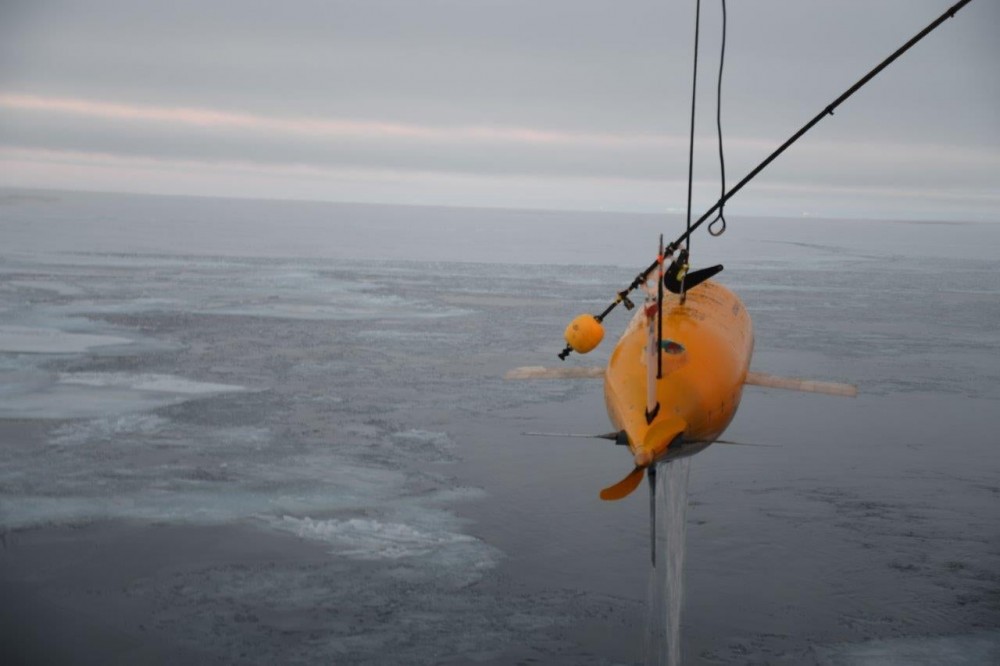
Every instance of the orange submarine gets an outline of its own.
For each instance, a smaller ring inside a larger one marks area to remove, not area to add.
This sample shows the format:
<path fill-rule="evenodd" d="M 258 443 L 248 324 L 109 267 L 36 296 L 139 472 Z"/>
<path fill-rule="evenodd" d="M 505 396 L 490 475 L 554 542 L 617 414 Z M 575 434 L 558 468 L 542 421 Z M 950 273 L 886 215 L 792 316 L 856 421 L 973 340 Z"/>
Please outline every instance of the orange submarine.
<path fill-rule="evenodd" d="M 854 397 L 858 390 L 853 385 L 779 377 L 749 371 L 754 345 L 752 321 L 742 301 L 726 287 L 711 278 L 723 268 L 719 266 L 688 272 L 687 252 L 683 249 L 667 268 L 662 248 L 653 267 L 659 268 L 655 288 L 648 285 L 649 270 L 636 279 L 648 294 L 644 306 L 638 308 L 616 345 L 605 368 L 577 368 L 553 369 L 536 366 L 516 368 L 505 375 L 509 379 L 603 377 L 607 413 L 617 432 L 599 436 L 629 445 L 635 468 L 619 482 L 601 491 L 601 499 L 618 500 L 630 494 L 640 484 L 646 469 L 664 460 L 695 454 L 719 439 L 736 414 L 746 384 Z M 563 358 L 571 351 L 585 354 L 596 348 L 604 338 L 603 315 L 582 314 L 574 319 L 564 332 L 567 343 Z M 611 307 L 621 302 L 634 308 L 625 291 Z"/>

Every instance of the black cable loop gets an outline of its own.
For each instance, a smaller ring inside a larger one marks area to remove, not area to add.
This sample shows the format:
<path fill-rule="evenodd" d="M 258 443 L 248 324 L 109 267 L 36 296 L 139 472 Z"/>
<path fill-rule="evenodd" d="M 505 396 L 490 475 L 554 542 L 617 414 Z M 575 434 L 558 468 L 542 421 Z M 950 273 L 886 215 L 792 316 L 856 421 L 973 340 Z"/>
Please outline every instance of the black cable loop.
<path fill-rule="evenodd" d="M 722 26 L 721 47 L 717 87 L 717 124 L 721 183 L 721 191 L 720 198 L 724 198 L 726 193 L 725 163 L 723 145 L 723 137 L 721 117 L 721 107 L 722 85 L 726 46 L 726 33 L 727 23 L 726 0 L 721 0 L 722 14 Z M 714 237 L 721 236 L 726 230 L 727 225 L 723 210 L 723 205 L 720 205 L 717 216 L 708 225 L 708 233 Z M 721 223 L 721 228 L 716 227 Z"/>
<path fill-rule="evenodd" d="M 725 233 L 727 226 L 726 220 L 722 212 L 720 211 L 716 218 L 709 223 L 707 228 L 710 235 L 717 237 Z M 716 229 L 716 225 L 720 223 L 722 228 Z"/>

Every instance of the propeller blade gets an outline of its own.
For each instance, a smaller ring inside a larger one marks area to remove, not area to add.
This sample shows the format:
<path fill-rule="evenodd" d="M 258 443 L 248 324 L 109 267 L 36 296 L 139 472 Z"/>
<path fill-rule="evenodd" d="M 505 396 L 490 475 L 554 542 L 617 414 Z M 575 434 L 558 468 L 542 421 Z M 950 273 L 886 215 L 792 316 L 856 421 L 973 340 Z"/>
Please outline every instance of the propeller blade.
<path fill-rule="evenodd" d="M 645 467 L 641 467 L 637 466 L 624 478 L 617 483 L 600 491 L 600 499 L 608 501 L 615 501 L 625 498 L 635 490 L 641 482 L 645 472 Z"/>
<path fill-rule="evenodd" d="M 708 445 L 713 444 L 717 444 L 756 447 L 779 448 L 783 446 L 779 444 L 766 444 L 742 442 L 720 439 L 714 440 L 693 440 L 686 443 L 691 444 L 704 444 Z"/>
<path fill-rule="evenodd" d="M 728 440 L 719 440 L 715 440 L 714 444 L 715 443 L 727 445 L 745 446 L 754 447 L 781 448 L 781 444 L 764 444 L 756 443 L 740 442 Z"/>

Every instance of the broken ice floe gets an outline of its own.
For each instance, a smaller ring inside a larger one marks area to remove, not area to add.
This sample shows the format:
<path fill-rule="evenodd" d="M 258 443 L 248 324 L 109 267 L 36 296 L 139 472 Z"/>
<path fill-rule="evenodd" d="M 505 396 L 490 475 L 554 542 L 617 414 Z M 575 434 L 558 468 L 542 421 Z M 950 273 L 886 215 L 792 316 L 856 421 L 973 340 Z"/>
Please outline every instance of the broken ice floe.
<path fill-rule="evenodd" d="M 923 636 L 867 641 L 862 643 L 819 646 L 813 648 L 821 664 L 828 666 L 880 666 L 887 665 L 932 666 L 947 664 L 954 666 L 974 666 L 1000 663 L 1000 631 L 983 631 L 964 635 L 942 636 Z"/>
<path fill-rule="evenodd" d="M 133 344 L 131 339 L 116 336 L 69 332 L 44 328 L 10 325 L 2 325 L 0 329 L 0 352 L 51 354 L 62 354 L 83 353 L 99 347 Z"/>
<path fill-rule="evenodd" d="M 148 373 L 137 374 L 119 373 L 83 372 L 79 373 L 62 373 L 59 377 L 60 383 L 65 384 L 115 388 L 123 388 L 140 391 L 189 395 L 198 395 L 247 390 L 242 386 L 193 381 L 185 378 L 172 375 Z"/>
<path fill-rule="evenodd" d="M 94 441 L 110 441 L 122 436 L 145 437 L 156 435 L 169 425 L 170 421 L 157 415 L 140 413 L 104 417 L 83 422 L 72 422 L 59 427 L 50 435 L 49 442 L 58 446 L 75 446 Z"/>
<path fill-rule="evenodd" d="M 418 558 L 433 554 L 438 563 L 455 567 L 472 565 L 472 569 L 485 569 L 495 565 L 499 553 L 477 538 L 458 531 L 457 520 L 447 512 L 421 510 L 419 522 L 415 525 L 411 517 L 404 522 L 363 518 L 337 519 L 319 519 L 285 516 L 271 524 L 278 529 L 290 532 L 303 538 L 321 541 L 331 545 L 335 554 L 361 560 L 399 560 L 407 558 Z"/>
<path fill-rule="evenodd" d="M 139 411 L 147 411 L 199 397 L 248 390 L 241 386 L 196 381 L 171 375 L 146 373 L 137 374 L 84 372 L 80 373 L 63 373 L 54 378 L 47 373 L 36 371 L 8 376 L 14 381 L 8 383 L 4 400 L 0 407 L 0 418 L 33 418 L 40 419 L 91 418 L 104 415 L 115 415 Z"/>
<path fill-rule="evenodd" d="M 442 547 L 458 543 L 470 543 L 476 540 L 468 535 L 451 533 L 443 530 L 424 531 L 409 525 L 361 518 L 354 518 L 346 520 L 316 520 L 309 517 L 299 518 L 285 516 L 276 526 L 306 538 L 318 539 L 334 545 L 340 554 L 362 559 L 395 559 L 403 557 L 424 555 Z"/>
<path fill-rule="evenodd" d="M 392 433 L 391 438 L 392 443 L 396 450 L 433 462 L 452 462 L 455 458 L 453 453 L 454 443 L 446 433 L 421 430 L 417 429 L 412 429 L 407 431 Z"/>
<path fill-rule="evenodd" d="M 60 296 L 76 296 L 86 293 L 81 288 L 63 281 L 42 279 L 36 280 L 19 279 L 6 282 L 0 285 L 0 289 L 17 291 L 18 290 L 39 291 L 50 292 Z"/>

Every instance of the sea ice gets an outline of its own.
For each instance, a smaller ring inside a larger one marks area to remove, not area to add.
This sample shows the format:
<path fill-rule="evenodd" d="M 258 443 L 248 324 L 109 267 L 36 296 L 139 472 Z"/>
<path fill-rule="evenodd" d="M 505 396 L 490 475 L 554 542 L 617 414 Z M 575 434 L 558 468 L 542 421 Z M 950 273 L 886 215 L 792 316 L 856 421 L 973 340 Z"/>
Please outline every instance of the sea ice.
<path fill-rule="evenodd" d="M 9 391 L 0 407 L 0 418 L 35 418 L 42 419 L 89 418 L 150 410 L 198 397 L 247 390 L 240 386 L 195 381 L 171 375 L 156 374 L 100 373 L 89 372 L 60 374 L 55 382 L 45 373 L 36 372 L 22 377 L 17 383 L 8 386 Z"/>
<path fill-rule="evenodd" d="M 52 292 L 60 296 L 78 296 L 86 292 L 81 289 L 71 284 L 59 281 L 35 280 L 12 280 L 4 284 L 4 288 L 8 288 L 30 290 L 38 290 Z"/>
<path fill-rule="evenodd" d="M 303 537 L 321 540 L 336 546 L 337 553 L 359 559 L 394 559 L 424 555 L 443 547 L 461 543 L 472 543 L 476 541 L 473 537 L 440 529 L 429 531 L 421 530 L 410 525 L 362 518 L 354 518 L 346 520 L 316 520 L 309 517 L 297 518 L 285 516 L 274 525 Z"/>
<path fill-rule="evenodd" d="M 131 344 L 131 339 L 116 336 L 74 333 L 50 329 L 11 325 L 1 325 L 0 330 L 0 352 L 56 354 L 82 353 L 98 347 Z"/>
<path fill-rule="evenodd" d="M 1000 663 L 1000 632 L 994 631 L 952 636 L 931 636 L 869 641 L 862 643 L 819 647 L 815 649 L 823 666 L 937 666 L 944 663 L 953 666 L 975 666 Z"/>
<path fill-rule="evenodd" d="M 168 420 L 154 414 L 139 414 L 113 415 L 82 422 L 74 421 L 61 426 L 52 432 L 49 441 L 56 446 L 77 446 L 92 441 L 110 441 L 123 436 L 149 436 L 157 434 L 170 424 Z"/>
<path fill-rule="evenodd" d="M 64 373 L 60 375 L 59 382 L 64 384 L 114 388 L 124 388 L 133 390 L 186 395 L 197 395 L 247 390 L 241 386 L 194 381 L 171 375 L 146 373 L 141 374 L 83 372 L 81 373 Z"/>

